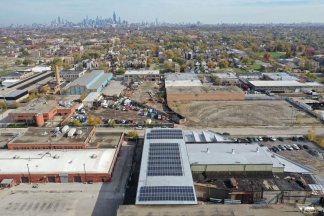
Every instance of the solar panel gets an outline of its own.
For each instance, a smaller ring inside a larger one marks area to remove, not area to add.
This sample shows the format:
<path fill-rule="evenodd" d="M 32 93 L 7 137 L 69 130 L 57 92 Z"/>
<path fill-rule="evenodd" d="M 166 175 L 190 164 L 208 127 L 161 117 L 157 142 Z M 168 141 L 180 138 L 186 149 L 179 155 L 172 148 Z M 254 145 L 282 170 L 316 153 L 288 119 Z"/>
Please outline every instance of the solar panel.
<path fill-rule="evenodd" d="M 177 143 L 150 143 L 149 149 L 148 162 L 147 172 L 147 176 L 181 176 L 183 175 L 182 164 L 181 160 L 179 144 Z"/>
<path fill-rule="evenodd" d="M 193 187 L 191 186 L 145 186 L 140 188 L 139 202 L 140 201 L 190 201 L 195 201 L 195 197 Z"/>
<path fill-rule="evenodd" d="M 165 129 L 163 130 L 152 130 L 148 133 L 147 134 L 147 139 L 183 139 L 183 137 L 182 130 L 178 129 Z"/>

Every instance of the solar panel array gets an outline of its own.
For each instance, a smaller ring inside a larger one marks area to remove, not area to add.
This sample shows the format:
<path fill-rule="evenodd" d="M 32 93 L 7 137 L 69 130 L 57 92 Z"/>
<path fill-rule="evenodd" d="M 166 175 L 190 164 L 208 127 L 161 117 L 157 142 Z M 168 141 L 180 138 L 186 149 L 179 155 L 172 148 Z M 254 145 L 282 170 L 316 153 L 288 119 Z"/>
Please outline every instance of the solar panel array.
<path fill-rule="evenodd" d="M 148 133 L 146 138 L 149 139 L 183 139 L 183 135 L 182 130 L 174 129 L 164 129 L 162 130 L 152 130 Z"/>
<path fill-rule="evenodd" d="M 140 188 L 139 201 L 195 201 L 195 197 L 193 187 L 191 186 L 144 186 Z"/>
<path fill-rule="evenodd" d="M 183 174 L 181 159 L 179 144 L 177 143 L 150 143 L 149 150 L 148 161 L 147 176 L 182 176 Z"/>

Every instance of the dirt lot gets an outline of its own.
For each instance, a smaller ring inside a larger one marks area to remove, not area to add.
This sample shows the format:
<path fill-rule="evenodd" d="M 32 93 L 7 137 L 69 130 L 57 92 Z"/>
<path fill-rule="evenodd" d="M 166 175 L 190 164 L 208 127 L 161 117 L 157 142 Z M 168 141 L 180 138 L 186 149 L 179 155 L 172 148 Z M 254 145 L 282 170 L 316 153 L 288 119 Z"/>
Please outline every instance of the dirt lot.
<path fill-rule="evenodd" d="M 156 82 L 152 82 L 146 81 L 148 82 L 143 82 L 143 83 L 139 85 L 137 89 L 132 91 L 131 94 L 132 99 L 139 102 L 144 103 L 149 106 L 154 108 L 155 109 L 162 111 L 164 110 L 162 103 L 159 102 L 160 97 L 161 93 L 161 86 L 159 86 Z M 151 92 L 151 95 L 150 94 L 149 92 Z M 152 94 L 153 97 L 151 97 Z"/>
<path fill-rule="evenodd" d="M 186 117 L 187 121 L 186 125 L 194 126 L 215 127 L 234 127 L 257 126 L 291 126 L 293 121 L 295 126 L 301 125 L 305 126 L 308 125 L 319 124 L 317 120 L 309 116 L 303 112 L 291 107 L 291 105 L 284 101 L 195 101 L 188 103 L 179 103 L 169 104 L 172 109 Z"/>

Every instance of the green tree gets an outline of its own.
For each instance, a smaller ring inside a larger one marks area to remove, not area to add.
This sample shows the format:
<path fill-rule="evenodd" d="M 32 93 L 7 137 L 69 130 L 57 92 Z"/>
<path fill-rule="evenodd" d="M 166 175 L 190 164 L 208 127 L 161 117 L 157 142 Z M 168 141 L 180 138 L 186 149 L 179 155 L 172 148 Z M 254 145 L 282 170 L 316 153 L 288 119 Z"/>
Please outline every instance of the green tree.
<path fill-rule="evenodd" d="M 22 64 L 23 62 L 23 61 L 19 59 L 15 61 L 15 65 L 19 65 L 18 66 Z"/>
<path fill-rule="evenodd" d="M 127 137 L 130 139 L 137 139 L 139 136 L 137 132 L 135 131 L 130 131 L 127 133 Z"/>
<path fill-rule="evenodd" d="M 34 64 L 34 61 L 30 59 L 25 59 L 24 58 L 23 65 L 28 66 Z"/>
<path fill-rule="evenodd" d="M 219 77 L 215 75 L 214 74 L 211 78 L 212 83 L 215 85 L 220 85 L 221 81 Z"/>
<path fill-rule="evenodd" d="M 117 75 L 123 75 L 125 72 L 126 71 L 122 68 L 119 68 L 116 72 Z"/>

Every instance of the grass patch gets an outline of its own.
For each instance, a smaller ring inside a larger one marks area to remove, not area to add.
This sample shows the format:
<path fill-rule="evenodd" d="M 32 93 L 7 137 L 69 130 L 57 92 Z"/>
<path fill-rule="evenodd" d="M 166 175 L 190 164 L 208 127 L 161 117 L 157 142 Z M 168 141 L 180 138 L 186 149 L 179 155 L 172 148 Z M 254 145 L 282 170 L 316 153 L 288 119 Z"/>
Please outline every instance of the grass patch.
<path fill-rule="evenodd" d="M 272 59 L 277 60 L 284 58 L 285 58 L 285 54 L 287 53 L 284 52 L 260 52 L 256 53 L 258 54 L 260 59 L 263 59 L 263 57 L 265 53 L 269 53 Z"/>

